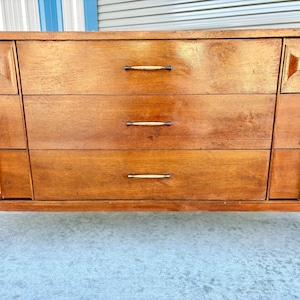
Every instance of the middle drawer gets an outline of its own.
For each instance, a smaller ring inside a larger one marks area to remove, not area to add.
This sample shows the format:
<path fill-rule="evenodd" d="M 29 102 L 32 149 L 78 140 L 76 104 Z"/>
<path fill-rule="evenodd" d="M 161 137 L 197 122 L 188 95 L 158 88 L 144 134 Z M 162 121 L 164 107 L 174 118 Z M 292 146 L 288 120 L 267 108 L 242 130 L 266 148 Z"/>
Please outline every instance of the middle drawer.
<path fill-rule="evenodd" d="M 68 96 L 57 95 L 59 96 L 25 96 L 24 101 L 30 149 L 269 149 L 271 142 L 275 96 L 271 95 L 196 95 L 174 96 Z"/>

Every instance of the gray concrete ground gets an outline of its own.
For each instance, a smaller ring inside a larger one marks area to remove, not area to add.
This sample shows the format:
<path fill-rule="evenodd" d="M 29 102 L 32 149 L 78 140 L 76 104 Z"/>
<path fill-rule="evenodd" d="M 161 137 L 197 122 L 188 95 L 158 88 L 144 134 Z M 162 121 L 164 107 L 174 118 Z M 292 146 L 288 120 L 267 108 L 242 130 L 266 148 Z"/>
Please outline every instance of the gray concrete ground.
<path fill-rule="evenodd" d="M 205 299 L 244 299 L 281 300 L 300 299 L 300 213 L 130 213 L 40 213 L 0 212 L 0 300 L 22 299 L 59 299 L 63 300 L 88 299 L 124 299 L 128 300 L 143 299 Z"/>

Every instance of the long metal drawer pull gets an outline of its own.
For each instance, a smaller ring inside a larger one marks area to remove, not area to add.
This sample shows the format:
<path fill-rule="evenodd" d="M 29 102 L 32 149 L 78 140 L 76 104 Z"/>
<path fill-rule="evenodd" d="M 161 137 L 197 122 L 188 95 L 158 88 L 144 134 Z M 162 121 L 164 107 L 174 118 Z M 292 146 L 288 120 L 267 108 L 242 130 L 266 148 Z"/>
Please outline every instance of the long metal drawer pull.
<path fill-rule="evenodd" d="M 133 122 L 130 121 L 126 122 L 126 125 L 129 126 L 171 126 L 171 121 L 161 122 Z"/>
<path fill-rule="evenodd" d="M 153 179 L 170 178 L 171 176 L 172 175 L 168 173 L 166 174 L 128 174 L 128 178 L 134 178 L 149 179 Z"/>
<path fill-rule="evenodd" d="M 172 70 L 172 66 L 124 66 L 124 69 L 127 70 L 145 70 L 149 71 L 162 70 L 170 70 L 170 71 Z"/>

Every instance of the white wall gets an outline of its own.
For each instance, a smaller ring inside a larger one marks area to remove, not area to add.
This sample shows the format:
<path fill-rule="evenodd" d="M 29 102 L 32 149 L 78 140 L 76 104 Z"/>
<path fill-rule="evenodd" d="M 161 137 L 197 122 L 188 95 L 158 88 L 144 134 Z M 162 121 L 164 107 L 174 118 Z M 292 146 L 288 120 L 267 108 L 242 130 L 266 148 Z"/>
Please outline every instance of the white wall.
<path fill-rule="evenodd" d="M 291 28 L 300 27 L 300 1 L 264 0 L 259 1 L 255 0 L 248 0 L 242 1 L 232 0 L 228 1 L 222 0 L 200 1 L 160 0 L 140 0 L 136 1 L 120 0 L 98 0 L 98 12 L 99 30 L 145 30 L 210 29 L 214 29 L 263 28 Z"/>
<path fill-rule="evenodd" d="M 0 31 L 40 31 L 40 25 L 38 5 L 38 0 L 0 0 Z"/>
<path fill-rule="evenodd" d="M 222 0 L 199 1 L 165 0 L 98 0 L 98 18 L 99 30 L 162 30 L 197 29 L 227 29 L 250 28 L 300 28 L 300 1 L 266 0 L 256 1 L 258 0 L 232 0 L 228 1 Z M 0 0 L 0 31 L 40 31 L 40 19 L 38 5 L 38 0 Z M 80 31 L 85 30 L 84 25 L 84 17 L 83 0 L 62 0 L 62 7 L 64 31 Z"/>

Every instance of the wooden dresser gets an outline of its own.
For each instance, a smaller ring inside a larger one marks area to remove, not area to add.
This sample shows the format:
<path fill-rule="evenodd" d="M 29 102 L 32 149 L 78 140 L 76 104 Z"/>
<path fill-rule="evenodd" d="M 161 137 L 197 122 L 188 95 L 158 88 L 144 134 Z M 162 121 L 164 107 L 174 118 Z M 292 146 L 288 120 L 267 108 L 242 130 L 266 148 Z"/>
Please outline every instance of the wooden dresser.
<path fill-rule="evenodd" d="M 79 211 L 146 211 L 191 210 L 232 211 L 300 211 L 300 30 L 286 30 L 119 32 L 35 33 L 0 32 L 0 210 Z"/>

